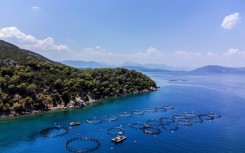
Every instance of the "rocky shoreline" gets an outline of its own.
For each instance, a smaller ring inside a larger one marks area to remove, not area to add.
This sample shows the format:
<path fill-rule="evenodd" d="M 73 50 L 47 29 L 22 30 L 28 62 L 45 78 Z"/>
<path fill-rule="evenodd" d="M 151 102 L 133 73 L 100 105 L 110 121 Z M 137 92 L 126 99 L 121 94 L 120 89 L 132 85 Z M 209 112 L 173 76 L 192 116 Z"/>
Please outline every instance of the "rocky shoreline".
<path fill-rule="evenodd" d="M 61 110 L 76 109 L 80 109 L 87 106 L 91 104 L 98 103 L 100 103 L 105 100 L 115 98 L 119 98 L 125 96 L 141 94 L 148 93 L 155 91 L 157 91 L 157 88 L 151 87 L 150 89 L 142 90 L 144 91 L 139 91 L 131 93 L 124 94 L 119 96 L 115 95 L 114 97 L 106 97 L 102 99 L 93 99 L 91 96 L 87 95 L 89 98 L 89 100 L 88 101 L 84 101 L 79 97 L 76 98 L 74 102 L 74 100 L 69 101 L 71 102 L 66 105 L 68 106 L 60 105 L 56 107 L 48 107 L 48 109 L 42 110 L 37 110 L 25 111 L 17 113 L 18 112 L 12 111 L 10 113 L 6 114 L 3 113 L 2 115 L 0 112 L 0 119 L 9 118 L 11 118 L 19 116 L 30 115 L 37 114 L 43 112 L 54 111 Z"/>

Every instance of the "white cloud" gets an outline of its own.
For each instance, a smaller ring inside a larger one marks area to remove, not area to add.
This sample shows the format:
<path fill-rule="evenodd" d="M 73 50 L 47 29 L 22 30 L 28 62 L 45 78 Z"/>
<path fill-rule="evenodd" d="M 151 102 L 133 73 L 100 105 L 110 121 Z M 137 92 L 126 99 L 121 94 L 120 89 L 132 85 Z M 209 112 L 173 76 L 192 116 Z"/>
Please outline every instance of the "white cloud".
<path fill-rule="evenodd" d="M 224 29 L 231 29 L 238 24 L 240 20 L 239 13 L 232 13 L 234 14 L 229 14 L 231 15 L 225 16 L 225 19 L 224 17 L 223 21 L 221 25 Z"/>
<path fill-rule="evenodd" d="M 239 51 L 239 49 L 231 48 L 226 52 L 225 51 L 224 56 L 230 57 L 233 56 L 237 56 L 235 55 L 241 56 L 245 55 L 245 51 Z M 244 58 L 244 60 L 245 60 L 245 59 Z"/>
<path fill-rule="evenodd" d="M 18 28 L 14 27 L 6 27 L 1 29 L 0 30 L 0 39 L 2 39 L 10 42 L 15 44 L 20 47 L 25 49 L 41 51 L 65 51 L 69 50 L 68 46 L 64 45 L 58 45 L 54 43 L 54 39 L 52 37 L 48 37 L 44 39 L 38 39 L 31 35 L 28 35 L 20 31 Z"/>
<path fill-rule="evenodd" d="M 39 9 L 39 6 L 32 6 L 32 9 L 37 10 Z"/>

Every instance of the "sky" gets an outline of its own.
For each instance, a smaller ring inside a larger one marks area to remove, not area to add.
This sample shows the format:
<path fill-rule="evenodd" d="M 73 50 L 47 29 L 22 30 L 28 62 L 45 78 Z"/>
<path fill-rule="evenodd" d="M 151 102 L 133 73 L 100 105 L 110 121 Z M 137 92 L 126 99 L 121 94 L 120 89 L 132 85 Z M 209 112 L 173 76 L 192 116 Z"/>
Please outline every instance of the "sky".
<path fill-rule="evenodd" d="M 70 60 L 94 61 L 120 65 L 125 62 L 131 62 L 143 64 L 165 64 L 173 66 L 177 66 L 194 68 L 207 65 L 219 65 L 233 67 L 245 67 L 245 0 L 204 0 L 200 1 L 194 0 L 71 0 L 52 0 L 48 1 L 38 0 L 0 0 L 0 39 L 13 43 L 22 48 L 34 51 L 55 61 Z"/>

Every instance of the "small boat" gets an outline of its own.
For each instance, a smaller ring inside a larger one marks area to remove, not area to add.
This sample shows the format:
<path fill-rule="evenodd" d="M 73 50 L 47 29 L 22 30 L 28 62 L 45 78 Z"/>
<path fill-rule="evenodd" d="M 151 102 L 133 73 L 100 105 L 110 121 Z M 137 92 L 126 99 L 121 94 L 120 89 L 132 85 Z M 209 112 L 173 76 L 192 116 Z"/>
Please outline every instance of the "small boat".
<path fill-rule="evenodd" d="M 113 142 L 118 143 L 124 141 L 126 138 L 127 140 L 126 136 L 124 136 L 123 137 L 122 132 L 119 132 L 118 136 L 112 139 Z"/>
<path fill-rule="evenodd" d="M 73 126 L 77 126 L 81 124 L 78 122 L 71 122 L 70 125 Z"/>
<path fill-rule="evenodd" d="M 88 119 L 87 118 L 86 123 L 90 123 L 92 122 Z"/>

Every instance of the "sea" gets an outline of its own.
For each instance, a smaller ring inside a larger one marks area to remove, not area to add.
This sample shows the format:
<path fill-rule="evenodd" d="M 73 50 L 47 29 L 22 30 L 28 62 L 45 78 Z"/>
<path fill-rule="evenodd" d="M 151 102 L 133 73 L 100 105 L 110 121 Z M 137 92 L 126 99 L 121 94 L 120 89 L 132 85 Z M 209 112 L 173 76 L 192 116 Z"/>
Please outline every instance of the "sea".
<path fill-rule="evenodd" d="M 160 88 L 157 91 L 149 93 L 125 96 L 124 97 L 108 99 L 99 103 L 91 105 L 81 109 L 58 111 L 45 112 L 34 115 L 24 116 L 0 120 L 0 153 L 69 153 L 68 147 L 80 152 L 95 149 L 90 152 L 99 153 L 245 153 L 245 75 L 223 74 L 211 74 L 193 75 L 174 73 L 167 73 L 153 72 L 155 73 L 145 73 L 155 81 Z M 206 115 L 212 112 L 220 115 L 222 117 L 209 120 L 203 119 L 203 122 L 197 123 L 193 123 L 189 125 L 173 123 L 179 129 L 171 130 L 167 129 L 161 124 L 154 125 L 154 128 L 133 128 L 128 125 L 135 125 L 136 122 L 145 123 L 153 123 L 161 118 L 171 118 L 175 115 L 183 114 L 186 112 L 192 113 L 198 115 Z M 112 140 L 118 132 L 122 132 L 128 138 L 120 143 L 115 144 Z M 167 105 L 174 107 L 174 109 L 165 111 L 150 111 Z M 58 135 L 66 132 L 66 129 L 51 129 L 58 126 L 64 126 L 68 128 L 67 134 L 59 136 Z M 73 121 L 81 122 L 79 126 L 70 126 L 69 123 Z M 100 120 L 105 116 L 114 116 L 114 120 Z M 145 114 L 138 115 L 129 113 L 136 110 Z M 86 120 L 93 121 L 87 124 Z M 98 120 L 97 124 L 92 124 Z M 46 136 L 56 136 L 51 138 Z M 40 134 L 43 129 L 44 133 Z M 147 130 L 151 132 L 147 134 Z M 72 139 L 74 141 L 67 141 Z"/>

